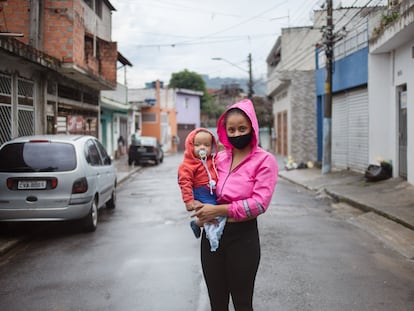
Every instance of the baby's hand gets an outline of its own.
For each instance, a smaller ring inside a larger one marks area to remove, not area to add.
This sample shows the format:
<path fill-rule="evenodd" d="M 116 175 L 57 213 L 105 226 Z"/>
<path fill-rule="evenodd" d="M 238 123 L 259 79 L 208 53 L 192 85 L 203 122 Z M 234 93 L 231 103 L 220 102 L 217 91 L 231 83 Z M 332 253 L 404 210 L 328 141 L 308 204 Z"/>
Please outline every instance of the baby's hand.
<path fill-rule="evenodd" d="M 187 211 L 195 211 L 202 207 L 203 205 L 200 201 L 196 200 L 194 200 L 194 201 L 186 203 L 185 204 Z"/>
<path fill-rule="evenodd" d="M 193 203 L 195 202 L 187 202 L 189 203 L 185 203 L 185 208 L 186 206 L 187 211 L 192 211 L 194 210 Z"/>
<path fill-rule="evenodd" d="M 193 203 L 193 210 L 197 210 L 201 208 L 202 206 L 203 208 L 203 203 L 197 200 L 194 200 Z"/>

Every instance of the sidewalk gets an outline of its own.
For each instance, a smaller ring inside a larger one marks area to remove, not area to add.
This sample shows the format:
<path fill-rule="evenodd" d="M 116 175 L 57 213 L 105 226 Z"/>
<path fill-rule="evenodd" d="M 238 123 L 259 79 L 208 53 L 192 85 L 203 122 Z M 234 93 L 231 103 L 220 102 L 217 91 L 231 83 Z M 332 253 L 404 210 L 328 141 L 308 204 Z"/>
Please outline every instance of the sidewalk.
<path fill-rule="evenodd" d="M 113 161 L 113 163 L 117 170 L 117 182 L 118 186 L 120 184 L 132 174 L 139 170 L 141 166 L 128 165 L 128 155 L 124 155 Z"/>
<path fill-rule="evenodd" d="M 135 166 L 133 165 L 129 166 L 127 162 L 127 155 L 123 155 L 118 159 L 114 160 L 113 163 L 117 170 L 117 183 L 118 185 L 125 181 L 128 177 L 139 170 L 141 166 Z M 24 237 L 9 237 L 0 235 L 0 256 L 8 252 L 9 251 L 24 239 Z"/>
<path fill-rule="evenodd" d="M 376 182 L 365 182 L 364 175 L 349 171 L 333 172 L 326 174 L 322 174 L 321 170 L 316 168 L 308 169 L 303 169 L 285 170 L 281 168 L 279 176 L 292 182 L 301 185 L 310 190 L 317 192 L 324 191 L 338 200 L 359 208 L 367 212 L 374 212 L 380 215 L 396 222 L 414 231 L 414 186 L 399 178 L 392 178 L 387 180 Z"/>

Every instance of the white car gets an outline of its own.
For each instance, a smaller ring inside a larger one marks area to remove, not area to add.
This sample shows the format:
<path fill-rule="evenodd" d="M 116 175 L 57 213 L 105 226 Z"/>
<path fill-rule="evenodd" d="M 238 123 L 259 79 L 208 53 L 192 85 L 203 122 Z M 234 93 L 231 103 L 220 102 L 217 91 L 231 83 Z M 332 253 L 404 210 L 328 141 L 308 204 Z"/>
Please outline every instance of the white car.
<path fill-rule="evenodd" d="M 0 149 L 0 221 L 58 221 L 80 219 L 84 230 L 90 232 L 96 231 L 98 221 L 98 209 L 104 206 L 113 209 L 116 203 L 116 169 L 102 144 L 94 136 L 74 135 L 43 135 L 39 136 L 29 136 L 16 138 L 3 144 Z"/>

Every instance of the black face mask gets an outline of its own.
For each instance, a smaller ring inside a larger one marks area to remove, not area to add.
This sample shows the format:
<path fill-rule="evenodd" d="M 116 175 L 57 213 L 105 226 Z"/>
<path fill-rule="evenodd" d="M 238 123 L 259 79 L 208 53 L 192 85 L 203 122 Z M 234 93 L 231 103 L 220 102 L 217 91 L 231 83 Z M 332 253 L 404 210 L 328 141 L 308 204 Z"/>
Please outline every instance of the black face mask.
<path fill-rule="evenodd" d="M 243 135 L 231 137 L 227 137 L 230 143 L 237 149 L 243 149 L 251 142 L 253 135 L 253 131 L 250 132 L 250 133 Z"/>

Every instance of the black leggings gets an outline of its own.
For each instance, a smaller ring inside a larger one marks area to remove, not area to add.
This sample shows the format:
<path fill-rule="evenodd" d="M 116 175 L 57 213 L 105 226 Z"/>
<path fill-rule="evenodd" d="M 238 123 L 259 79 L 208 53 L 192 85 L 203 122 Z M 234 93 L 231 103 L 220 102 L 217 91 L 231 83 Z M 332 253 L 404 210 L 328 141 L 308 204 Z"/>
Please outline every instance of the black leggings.
<path fill-rule="evenodd" d="M 219 247 L 216 252 L 211 252 L 209 242 L 204 233 L 201 242 L 201 261 L 205 280 L 207 285 L 211 308 L 212 311 L 228 311 L 230 294 L 236 311 L 253 311 L 252 305 L 255 279 L 259 264 L 260 258 L 260 244 L 256 218 L 250 221 L 235 223 L 226 223 L 223 234 L 219 243 Z"/>

